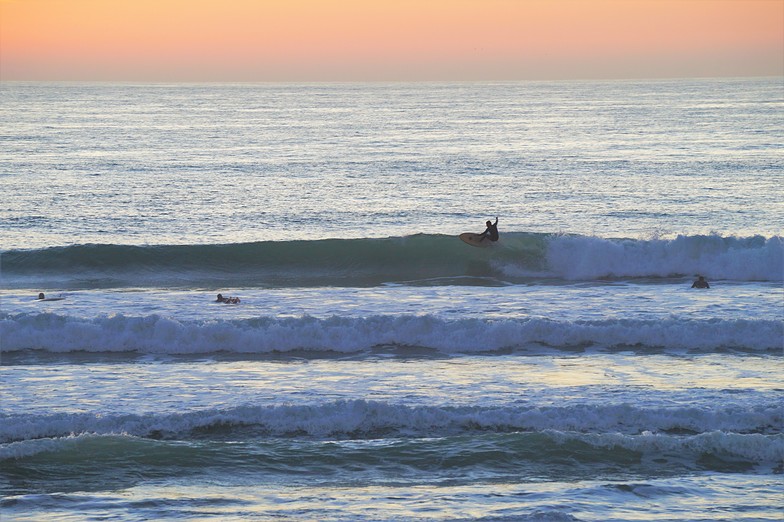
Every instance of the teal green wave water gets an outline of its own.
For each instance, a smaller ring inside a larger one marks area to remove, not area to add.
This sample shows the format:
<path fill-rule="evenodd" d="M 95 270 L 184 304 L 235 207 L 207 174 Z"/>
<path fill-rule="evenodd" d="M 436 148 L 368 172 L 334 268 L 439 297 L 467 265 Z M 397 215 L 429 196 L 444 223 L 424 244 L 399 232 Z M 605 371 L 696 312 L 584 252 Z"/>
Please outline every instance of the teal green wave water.
<path fill-rule="evenodd" d="M 781 237 L 680 236 L 674 239 L 611 239 L 574 235 L 514 232 L 504 234 L 500 241 L 481 248 L 468 246 L 456 237 L 437 234 L 420 234 L 401 237 L 278 241 L 226 244 L 137 246 L 133 245 L 89 244 L 26 250 L 8 250 L 1 255 L 6 286 L 21 287 L 38 278 L 52 286 L 71 288 L 142 286 L 146 284 L 185 286 L 220 284 L 227 286 L 371 286 L 386 283 L 421 284 L 454 284 L 457 278 L 485 278 L 469 283 L 489 285 L 525 282 L 542 279 L 567 281 L 621 278 L 652 278 L 691 277 L 697 272 L 713 279 L 780 281 L 784 276 L 784 242 Z"/>

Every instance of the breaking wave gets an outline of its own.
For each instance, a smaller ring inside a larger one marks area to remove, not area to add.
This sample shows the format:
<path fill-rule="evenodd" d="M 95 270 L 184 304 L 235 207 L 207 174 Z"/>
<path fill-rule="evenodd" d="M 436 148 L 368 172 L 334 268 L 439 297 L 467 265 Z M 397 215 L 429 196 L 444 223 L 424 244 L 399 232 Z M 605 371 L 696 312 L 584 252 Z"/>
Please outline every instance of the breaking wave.
<path fill-rule="evenodd" d="M 164 414 L 123 414 L 57 413 L 45 415 L 3 415 L 0 427 L 0 444 L 36 439 L 65 437 L 76 434 L 110 435 L 122 434 L 155 439 L 189 439 L 249 436 L 258 437 L 307 437 L 339 439 L 370 439 L 378 437 L 432 437 L 455 436 L 480 432 L 503 433 L 541 431 L 577 432 L 581 433 L 608 432 L 630 436 L 644 434 L 696 435 L 720 431 L 747 434 L 776 435 L 784 421 L 784 409 L 778 403 L 751 407 L 738 405 L 717 405 L 715 409 L 634 406 L 629 404 L 532 407 L 528 406 L 471 406 L 459 407 L 437 406 L 412 406 L 365 400 L 341 400 L 322 404 L 259 406 L 249 405 L 223 409 Z"/>
<path fill-rule="evenodd" d="M 659 467 L 683 466 L 706 469 L 747 469 L 751 466 L 777 467 L 784 456 L 784 438 L 778 430 L 783 415 L 779 405 L 760 406 L 748 411 L 726 407 L 715 410 L 636 408 L 628 405 L 584 407 L 415 407 L 360 400 L 305 406 L 246 406 L 229 409 L 153 415 L 87 414 L 16 415 L 4 417 L 0 437 L 0 459 L 8 468 L 16 462 L 80 465 L 84 454 L 92 455 L 88 465 L 113 469 L 119 459 L 134 467 L 134 455 L 145 462 L 154 460 L 157 466 L 191 467 L 214 466 L 270 466 L 270 470 L 293 467 L 372 465 L 390 461 L 414 468 L 488 466 L 501 470 L 537 461 L 611 465 Z M 374 443 L 384 436 L 385 444 Z"/>
<path fill-rule="evenodd" d="M 331 317 L 323 319 L 308 316 L 293 318 L 264 317 L 230 320 L 180 320 L 157 315 L 136 317 L 117 314 L 88 318 L 83 318 L 47 313 L 23 314 L 0 314 L 0 335 L 3 340 L 2 351 L 41 350 L 53 352 L 133 352 L 155 354 L 198 354 L 222 352 L 253 354 L 300 351 L 365 352 L 379 347 L 424 348 L 445 354 L 490 353 L 502 350 L 519 350 L 530 354 L 552 349 L 626 349 L 641 352 L 664 349 L 677 351 L 712 352 L 730 350 L 753 352 L 780 352 L 784 346 L 784 323 L 776 320 L 752 319 L 615 319 L 580 321 L 563 321 L 534 318 L 508 319 L 444 319 L 431 315 L 381 315 L 365 317 Z"/>
<path fill-rule="evenodd" d="M 711 279 L 778 282 L 784 280 L 784 241 L 780 236 L 764 237 L 680 236 L 674 239 L 608 239 L 588 236 L 541 234 L 517 232 L 504 234 L 501 241 L 487 248 L 469 247 L 453 236 L 420 234 L 405 237 L 279 241 L 217 245 L 182 245 L 140 246 L 97 244 L 78 245 L 32 250 L 11 250 L 1 253 L 4 283 L 8 288 L 37 287 L 90 288 L 156 286 L 240 286 L 244 287 L 371 286 L 387 283 L 419 284 L 451 278 L 477 277 L 473 284 L 497 284 L 527 282 L 540 279 L 572 281 L 621 278 L 682 278 L 702 274 Z"/>

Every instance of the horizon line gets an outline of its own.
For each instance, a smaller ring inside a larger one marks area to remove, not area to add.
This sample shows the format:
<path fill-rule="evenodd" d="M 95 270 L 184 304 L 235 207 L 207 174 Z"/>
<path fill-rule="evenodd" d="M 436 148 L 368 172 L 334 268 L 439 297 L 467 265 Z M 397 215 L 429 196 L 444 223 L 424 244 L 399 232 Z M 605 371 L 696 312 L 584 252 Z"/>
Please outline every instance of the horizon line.
<path fill-rule="evenodd" d="M 11 83 L 59 83 L 82 84 L 119 84 L 152 85 L 159 84 L 163 85 L 184 84 L 243 84 L 247 85 L 256 84 L 438 84 L 461 83 L 491 84 L 508 83 L 550 83 L 573 82 L 621 82 L 644 81 L 709 80 L 773 79 L 779 79 L 784 81 L 784 73 L 778 74 L 742 75 L 719 75 L 715 76 L 705 75 L 686 76 L 594 77 L 559 78 L 524 79 L 373 79 L 317 80 L 288 80 L 284 79 L 274 80 L 235 80 L 229 79 L 211 80 L 206 79 L 200 80 L 126 79 L 6 79 L 0 78 L 0 84 Z"/>

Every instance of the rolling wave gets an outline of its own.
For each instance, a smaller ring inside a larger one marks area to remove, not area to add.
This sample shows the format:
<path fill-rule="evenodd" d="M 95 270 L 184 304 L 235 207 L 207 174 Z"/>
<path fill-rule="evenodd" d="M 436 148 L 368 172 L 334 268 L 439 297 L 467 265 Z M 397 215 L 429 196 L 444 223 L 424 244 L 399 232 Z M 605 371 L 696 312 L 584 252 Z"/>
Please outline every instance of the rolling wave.
<path fill-rule="evenodd" d="M 445 319 L 431 315 L 381 315 L 365 317 L 332 317 L 321 319 L 308 316 L 292 318 L 262 317 L 247 319 L 180 320 L 157 315 L 139 316 L 112 315 L 84 318 L 48 313 L 0 314 L 0 336 L 4 340 L 0 351 L 43 350 L 51 352 L 132 352 L 151 354 L 199 354 L 223 352 L 247 354 L 272 354 L 280 352 L 301 352 L 317 356 L 324 351 L 342 353 L 369 352 L 383 348 L 405 348 L 427 349 L 439 354 L 478 354 L 512 350 L 528 353 L 541 353 L 553 350 L 592 350 L 623 349 L 642 353 L 667 351 L 716 352 L 731 350 L 747 352 L 781 352 L 784 335 L 784 323 L 777 320 L 751 319 L 613 319 L 582 321 L 563 321 L 535 318 L 507 319 Z"/>
<path fill-rule="evenodd" d="M 761 472 L 779 469 L 784 452 L 784 437 L 777 435 L 744 434 L 713 432 L 683 437 L 647 433 L 638 435 L 609 434 L 588 434 L 548 431 L 505 434 L 485 433 L 467 437 L 456 437 L 388 440 L 381 444 L 370 441 L 309 441 L 285 439 L 237 441 L 200 441 L 188 442 L 145 439 L 123 434 L 109 435 L 84 434 L 52 439 L 36 439 L 0 446 L 0 457 L 6 476 L 13 481 L 58 482 L 49 471 L 53 465 L 69 476 L 85 476 L 90 487 L 101 488 L 107 482 L 128 481 L 131 486 L 140 476 L 155 477 L 187 476 L 207 468 L 213 473 L 313 476 L 313 468 L 319 469 L 319 477 L 330 477 L 351 468 L 353 477 L 401 473 L 450 475 L 462 471 L 491 477 L 505 474 L 555 476 L 568 472 L 570 477 L 584 475 L 590 479 L 607 474 L 617 477 L 619 473 L 652 476 L 690 471 Z M 69 484 L 57 483 L 58 491 L 68 490 Z"/>
<path fill-rule="evenodd" d="M 159 286 L 188 287 L 239 287 L 372 286 L 386 283 L 443 284 L 444 280 L 455 282 L 459 278 L 474 278 L 469 284 L 498 284 L 528 282 L 541 279 L 570 281 L 624 278 L 683 278 L 701 274 L 709 278 L 743 281 L 784 281 L 784 241 L 780 236 L 764 237 L 680 236 L 674 239 L 635 240 L 517 232 L 504 234 L 502 240 L 488 248 L 471 248 L 452 236 L 427 234 L 387 238 L 305 240 L 216 245 L 183 245 L 139 246 L 98 244 L 76 245 L 33 250 L 8 250 L 1 254 L 4 284 L 8 288 L 36 287 L 89 288 Z"/>
<path fill-rule="evenodd" d="M 181 440 L 255 437 L 276 437 L 348 439 L 368 439 L 396 437 L 445 437 L 487 432 L 502 433 L 548 431 L 589 433 L 606 432 L 628 435 L 655 433 L 684 436 L 720 431 L 747 434 L 780 435 L 784 412 L 780 404 L 760 404 L 752 407 L 721 403 L 712 409 L 673 407 L 641 407 L 628 404 L 556 406 L 539 407 L 525 406 L 480 407 L 412 406 L 365 400 L 341 400 L 322 404 L 259 406 L 249 405 L 231 408 L 167 414 L 116 414 L 68 413 L 8 415 L 0 416 L 0 444 L 46 438 L 60 438 L 75 434 L 111 435 L 124 434 L 147 438 Z"/>
<path fill-rule="evenodd" d="M 329 470 L 355 465 L 368 470 L 392 465 L 415 470 L 452 470 L 465 468 L 515 472 L 535 463 L 551 466 L 579 464 L 594 467 L 639 467 L 646 470 L 671 467 L 746 471 L 753 467 L 776 468 L 784 457 L 784 437 L 779 433 L 742 433 L 711 429 L 691 435 L 643 431 L 637 433 L 607 432 L 587 432 L 551 429 L 528 431 L 524 427 L 533 423 L 521 422 L 523 429 L 506 430 L 509 420 L 494 418 L 499 414 L 491 411 L 462 412 L 455 409 L 417 411 L 403 407 L 372 405 L 360 400 L 356 403 L 329 405 L 321 412 L 318 407 L 291 407 L 271 408 L 268 413 L 247 407 L 233 412 L 193 414 L 187 441 L 166 438 L 167 433 L 154 426 L 187 425 L 187 414 L 153 419 L 131 416 L 111 416 L 105 420 L 72 414 L 70 423 L 63 415 L 59 432 L 71 425 L 71 433 L 0 443 L 0 460 L 9 473 L 21 465 L 20 473 L 30 466 L 85 467 L 115 473 L 119 462 L 131 468 L 153 462 L 159 470 L 165 467 L 183 471 L 226 466 L 236 471 L 302 473 L 317 465 Z M 356 410 L 369 417 L 363 427 L 371 431 L 356 431 Z M 407 426 L 396 423 L 402 419 L 416 425 L 425 434 L 409 433 Z M 302 411 L 325 414 L 327 418 L 308 420 Z M 388 425 L 383 444 L 378 443 L 379 426 Z M 278 420 L 271 428 L 288 430 L 283 434 L 270 433 L 269 418 Z M 375 415 L 390 412 L 398 414 L 387 420 Z M 349 417 L 345 419 L 328 410 L 336 408 Z M 415 419 L 434 419 L 434 427 Z M 330 432 L 324 439 L 320 428 L 327 426 Z M 295 419 L 282 419 L 284 413 L 294 413 Z M 55 419 L 43 419 L 40 423 L 56 423 Z M 226 438 L 215 437 L 215 431 L 226 434 Z M 89 430 L 102 424 L 109 429 Z M 674 412 L 676 418 L 683 418 L 684 412 Z M 463 425 L 461 431 L 447 424 Z M 661 419 L 662 414 L 655 412 L 651 415 Z M 744 423 L 728 420 L 730 424 Z"/>

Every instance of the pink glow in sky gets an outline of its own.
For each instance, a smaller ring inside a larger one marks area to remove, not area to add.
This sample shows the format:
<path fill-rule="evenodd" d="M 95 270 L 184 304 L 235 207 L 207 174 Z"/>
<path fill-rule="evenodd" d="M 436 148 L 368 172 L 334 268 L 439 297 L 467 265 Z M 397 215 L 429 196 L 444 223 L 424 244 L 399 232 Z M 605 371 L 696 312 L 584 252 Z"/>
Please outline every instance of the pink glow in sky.
<path fill-rule="evenodd" d="M 497 80 L 737 76 L 784 76 L 784 0 L 190 0 L 0 0 L 0 80 L 216 81 L 322 81 Z"/>

